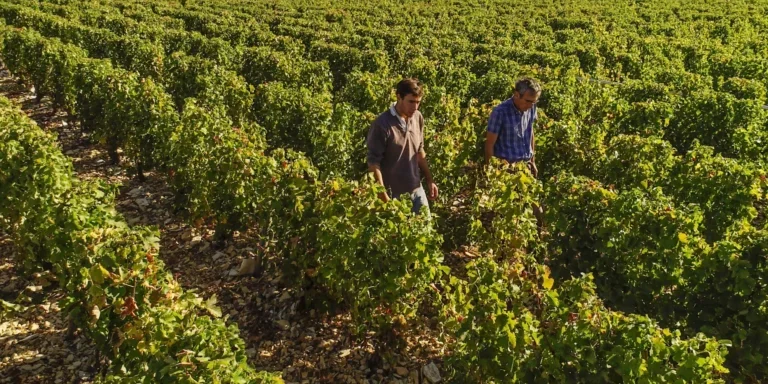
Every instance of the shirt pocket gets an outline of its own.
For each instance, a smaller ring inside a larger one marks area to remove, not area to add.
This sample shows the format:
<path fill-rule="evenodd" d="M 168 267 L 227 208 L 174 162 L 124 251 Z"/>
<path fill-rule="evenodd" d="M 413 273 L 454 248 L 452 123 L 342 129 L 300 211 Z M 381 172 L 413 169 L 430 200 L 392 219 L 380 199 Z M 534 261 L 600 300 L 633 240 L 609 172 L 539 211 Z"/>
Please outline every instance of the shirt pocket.
<path fill-rule="evenodd" d="M 512 135 L 517 138 L 522 138 L 523 136 L 523 128 L 522 119 L 518 119 L 510 116 L 509 121 L 509 126 L 511 127 Z"/>

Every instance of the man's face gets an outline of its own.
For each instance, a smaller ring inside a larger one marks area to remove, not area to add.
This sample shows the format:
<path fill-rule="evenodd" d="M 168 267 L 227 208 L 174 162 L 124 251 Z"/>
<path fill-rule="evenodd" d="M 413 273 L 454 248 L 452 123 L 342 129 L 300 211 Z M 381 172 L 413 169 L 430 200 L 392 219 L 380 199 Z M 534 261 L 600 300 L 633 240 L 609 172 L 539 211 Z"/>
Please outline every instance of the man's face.
<path fill-rule="evenodd" d="M 402 98 L 398 94 L 398 108 L 400 112 L 406 115 L 406 117 L 412 117 L 418 109 L 421 102 L 422 97 L 409 94 Z"/>
<path fill-rule="evenodd" d="M 529 91 L 522 95 L 516 91 L 514 93 L 514 101 L 515 105 L 521 112 L 525 112 L 533 107 L 533 105 L 537 103 L 540 96 L 540 92 L 535 94 L 533 91 Z"/>

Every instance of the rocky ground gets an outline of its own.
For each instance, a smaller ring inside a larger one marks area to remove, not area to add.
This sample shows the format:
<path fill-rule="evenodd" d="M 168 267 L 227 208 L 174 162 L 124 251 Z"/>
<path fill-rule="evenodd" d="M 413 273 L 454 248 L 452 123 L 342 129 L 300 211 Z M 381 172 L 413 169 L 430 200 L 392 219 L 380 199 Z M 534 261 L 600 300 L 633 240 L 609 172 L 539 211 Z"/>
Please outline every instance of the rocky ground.
<path fill-rule="evenodd" d="M 65 114 L 54 112 L 46 98 L 38 102 L 31 91 L 20 85 L 4 69 L 0 74 L 0 93 L 14 101 L 45 130 L 58 134 L 63 152 L 72 159 L 77 175 L 85 179 L 96 178 L 121 185 L 117 206 L 130 225 L 156 225 L 161 233 L 161 256 L 167 267 L 186 289 L 194 289 L 205 298 L 216 295 L 228 322 L 236 322 L 247 345 L 250 362 L 258 369 L 282 372 L 286 383 L 431 383 L 424 373 L 426 366 L 441 371 L 441 357 L 445 354 L 444 345 L 432 329 L 421 327 L 404 332 L 402 346 L 383 354 L 376 353 L 370 335 L 354 337 L 349 331 L 350 320 L 344 312 L 330 314 L 310 309 L 302 293 L 288 288 L 276 271 L 278 262 L 270 254 L 268 244 L 262 244 L 252 233 L 236 233 L 235 238 L 222 249 L 214 249 L 211 242 L 213 232 L 211 228 L 190 226 L 172 207 L 173 196 L 162 175 L 147 173 L 147 180 L 142 183 L 132 177 L 129 165 L 111 165 L 105 148 L 81 133 L 77 124 L 67 124 Z M 42 278 L 20 276 L 12 256 L 12 245 L 6 235 L 0 243 L 0 283 L 2 300 L 22 305 L 16 310 L 2 308 L 0 330 L 0 383 L 43 382 L 89 382 L 99 370 L 98 357 L 91 342 L 78 334 L 67 336 L 65 319 L 55 303 L 63 294 L 54 283 L 47 287 L 36 285 Z M 242 275 L 242 271 L 255 267 L 255 272 Z"/>
<path fill-rule="evenodd" d="M 17 269 L 13 257 L 13 246 L 7 235 L 0 235 L 0 296 L 0 336 L 0 383 L 90 383 L 98 370 L 98 356 L 92 342 L 81 334 L 68 332 L 68 322 L 60 310 L 58 300 L 64 297 L 63 291 L 57 288 L 51 277 L 45 274 L 35 274 L 27 277 Z"/>

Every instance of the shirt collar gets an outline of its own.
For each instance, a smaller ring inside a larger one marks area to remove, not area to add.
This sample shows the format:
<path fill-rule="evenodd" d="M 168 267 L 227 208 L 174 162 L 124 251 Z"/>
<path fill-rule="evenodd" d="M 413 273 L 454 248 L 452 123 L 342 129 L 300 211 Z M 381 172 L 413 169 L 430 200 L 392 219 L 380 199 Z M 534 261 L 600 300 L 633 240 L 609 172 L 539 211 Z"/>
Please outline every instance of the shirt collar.
<path fill-rule="evenodd" d="M 392 103 L 390 109 L 389 109 L 391 114 L 398 119 L 400 129 L 404 131 L 407 127 L 407 125 L 405 119 L 398 114 L 395 107 L 396 103 Z"/>
<path fill-rule="evenodd" d="M 513 96 L 509 98 L 508 101 L 513 112 L 514 112 L 520 115 L 524 114 L 524 112 L 520 111 L 516 106 L 514 103 L 514 96 Z"/>
<path fill-rule="evenodd" d="M 396 117 L 400 117 L 396 110 L 395 105 L 396 107 L 396 103 L 393 102 L 391 105 L 389 110 L 392 115 Z"/>

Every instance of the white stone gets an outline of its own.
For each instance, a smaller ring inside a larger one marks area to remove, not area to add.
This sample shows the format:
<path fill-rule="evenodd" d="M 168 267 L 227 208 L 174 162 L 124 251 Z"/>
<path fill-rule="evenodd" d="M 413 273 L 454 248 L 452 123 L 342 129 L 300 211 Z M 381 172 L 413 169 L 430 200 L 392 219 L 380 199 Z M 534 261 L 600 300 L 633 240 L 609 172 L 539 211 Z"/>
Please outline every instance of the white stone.
<path fill-rule="evenodd" d="M 26 289 L 31 292 L 41 292 L 43 287 L 39 285 L 31 285 L 26 288 Z"/>
<path fill-rule="evenodd" d="M 181 235 L 181 240 L 183 241 L 187 241 L 191 240 L 193 236 L 192 232 L 192 228 L 188 228 L 184 230 Z"/>
<path fill-rule="evenodd" d="M 251 275 L 255 273 L 258 266 L 257 260 L 249 258 L 242 261 L 238 271 L 238 276 Z"/>
<path fill-rule="evenodd" d="M 408 384 L 418 384 L 420 383 L 419 374 L 418 370 L 414 370 L 412 371 L 411 371 L 409 376 L 408 379 Z"/>
<path fill-rule="evenodd" d="M 139 208 L 143 211 L 144 210 L 149 206 L 150 202 L 148 199 L 144 198 L 138 198 L 140 199 L 136 199 L 135 202 Z"/>
<path fill-rule="evenodd" d="M 422 368 L 422 372 L 424 376 L 430 383 L 435 384 L 441 382 L 441 378 L 438 367 L 433 363 L 435 362 L 431 362 Z"/>
<path fill-rule="evenodd" d="M 284 330 L 289 330 L 290 328 L 290 323 L 286 320 L 277 320 L 276 322 L 279 327 Z"/>

